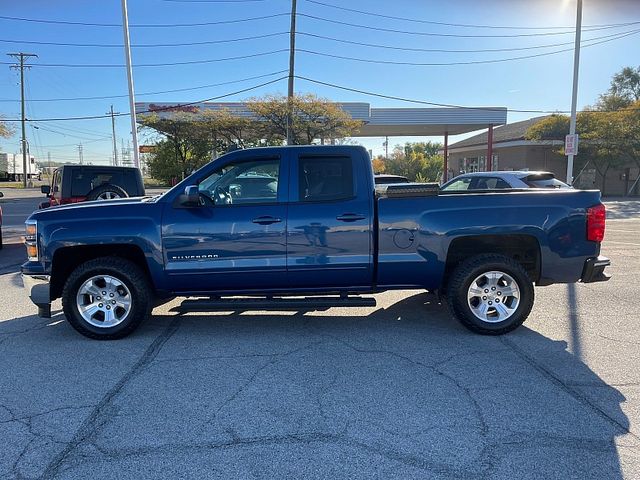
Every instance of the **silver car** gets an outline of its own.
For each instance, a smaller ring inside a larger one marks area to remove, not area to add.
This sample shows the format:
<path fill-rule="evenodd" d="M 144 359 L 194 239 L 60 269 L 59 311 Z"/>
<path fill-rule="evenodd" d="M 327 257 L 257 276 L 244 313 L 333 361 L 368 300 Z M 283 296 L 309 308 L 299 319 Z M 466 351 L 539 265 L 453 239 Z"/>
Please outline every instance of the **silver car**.
<path fill-rule="evenodd" d="M 555 178 L 554 174 L 550 172 L 538 171 L 494 171 L 490 172 L 478 172 L 462 174 L 454 178 L 441 186 L 441 190 L 450 191 L 457 191 L 480 190 L 539 188 L 571 188 L 569 185 Z"/>

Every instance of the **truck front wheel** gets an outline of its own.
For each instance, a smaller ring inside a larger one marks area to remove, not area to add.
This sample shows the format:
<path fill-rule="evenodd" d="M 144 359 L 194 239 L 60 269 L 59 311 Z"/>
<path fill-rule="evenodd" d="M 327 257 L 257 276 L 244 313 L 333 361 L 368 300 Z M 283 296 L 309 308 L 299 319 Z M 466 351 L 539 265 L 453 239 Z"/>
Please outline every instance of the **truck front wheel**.
<path fill-rule="evenodd" d="M 104 340 L 123 338 L 133 332 L 150 313 L 153 299 L 150 284 L 144 272 L 135 264 L 128 260 L 116 257 L 103 257 L 88 261 L 80 265 L 71 273 L 64 286 L 62 296 L 63 310 L 68 321 L 78 332 L 90 338 Z"/>
<path fill-rule="evenodd" d="M 489 335 L 499 335 L 512 331 L 523 323 L 530 313 L 534 300 L 534 284 L 521 264 L 506 256 L 494 254 L 482 254 L 470 258 L 461 263 L 454 271 L 448 285 L 447 294 L 448 305 L 454 316 L 467 328 L 477 333 Z"/>

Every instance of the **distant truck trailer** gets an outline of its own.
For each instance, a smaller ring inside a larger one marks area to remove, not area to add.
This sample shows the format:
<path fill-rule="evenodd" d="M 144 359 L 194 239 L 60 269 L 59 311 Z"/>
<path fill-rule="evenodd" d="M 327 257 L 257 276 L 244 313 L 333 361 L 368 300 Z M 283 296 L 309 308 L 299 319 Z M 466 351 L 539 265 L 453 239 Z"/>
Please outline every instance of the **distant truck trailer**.
<path fill-rule="evenodd" d="M 15 154 L 9 153 L 0 153 L 0 179 L 12 181 L 22 181 L 24 176 L 23 161 L 22 153 Z M 27 159 L 27 179 L 41 179 L 42 172 L 38 166 L 37 166 L 35 157 L 29 156 Z"/>

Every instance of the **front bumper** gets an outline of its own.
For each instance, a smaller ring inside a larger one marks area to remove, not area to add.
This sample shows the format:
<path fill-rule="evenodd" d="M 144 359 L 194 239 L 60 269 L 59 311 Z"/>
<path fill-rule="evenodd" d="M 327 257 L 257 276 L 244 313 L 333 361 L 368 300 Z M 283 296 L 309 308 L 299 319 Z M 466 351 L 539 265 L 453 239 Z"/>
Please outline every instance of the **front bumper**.
<path fill-rule="evenodd" d="M 611 264 L 609 258 L 601 256 L 588 258 L 585 262 L 581 278 L 582 283 L 589 283 L 607 281 L 612 277 L 605 273 L 604 269 Z"/>
<path fill-rule="evenodd" d="M 42 274 L 27 274 L 23 273 L 22 278 L 24 287 L 33 303 L 38 307 L 38 314 L 40 317 L 49 318 L 51 317 L 50 282 L 50 276 Z"/>

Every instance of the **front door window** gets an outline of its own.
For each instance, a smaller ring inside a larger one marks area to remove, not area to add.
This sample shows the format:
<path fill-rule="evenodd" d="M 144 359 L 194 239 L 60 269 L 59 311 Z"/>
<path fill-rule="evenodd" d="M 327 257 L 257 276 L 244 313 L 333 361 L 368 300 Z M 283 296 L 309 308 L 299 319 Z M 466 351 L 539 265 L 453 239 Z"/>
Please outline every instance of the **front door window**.
<path fill-rule="evenodd" d="M 249 161 L 228 164 L 214 172 L 198 184 L 200 194 L 215 205 L 252 204 L 276 203 L 278 194 L 280 162 L 278 158 Z"/>

